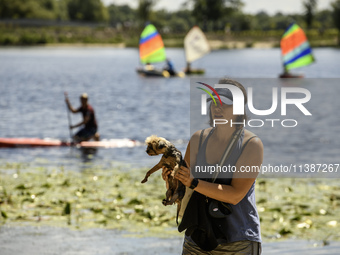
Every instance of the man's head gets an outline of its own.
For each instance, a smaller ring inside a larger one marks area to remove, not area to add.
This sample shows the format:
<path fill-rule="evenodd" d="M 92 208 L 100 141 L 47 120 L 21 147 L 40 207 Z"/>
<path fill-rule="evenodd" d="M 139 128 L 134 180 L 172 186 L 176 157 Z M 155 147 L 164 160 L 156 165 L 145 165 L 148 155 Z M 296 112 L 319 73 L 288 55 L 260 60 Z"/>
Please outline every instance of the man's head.
<path fill-rule="evenodd" d="M 216 89 L 216 90 L 220 96 L 222 103 L 228 105 L 233 105 L 233 97 L 231 91 L 227 89 L 220 88 Z M 234 80 L 227 78 L 222 78 L 224 79 L 220 79 L 218 83 L 221 84 L 230 84 L 235 86 L 239 88 L 242 92 L 244 96 L 244 105 L 248 104 L 247 103 L 247 92 L 243 85 L 240 83 Z M 238 115 L 235 121 L 238 122 L 242 122 L 248 119 L 246 114 L 243 115 Z M 214 119 L 211 113 L 211 109 L 212 103 L 210 105 L 209 117 L 210 121 L 209 122 L 210 126 L 213 126 L 213 119 Z M 207 100 L 209 102 L 213 100 L 210 98 Z M 235 126 L 240 127 L 238 124 Z"/>
<path fill-rule="evenodd" d="M 80 99 L 82 106 L 86 106 L 88 101 L 88 97 L 87 93 L 83 93 L 80 97 Z"/>

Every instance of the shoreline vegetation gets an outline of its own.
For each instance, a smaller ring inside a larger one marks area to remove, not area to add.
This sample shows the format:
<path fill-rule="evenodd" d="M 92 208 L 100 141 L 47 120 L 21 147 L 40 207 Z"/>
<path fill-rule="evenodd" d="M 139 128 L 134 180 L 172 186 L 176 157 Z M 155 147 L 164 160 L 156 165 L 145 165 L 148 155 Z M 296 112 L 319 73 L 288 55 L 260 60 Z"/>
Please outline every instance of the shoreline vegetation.
<path fill-rule="evenodd" d="M 176 206 L 163 206 L 161 202 L 165 195 L 165 187 L 160 175 L 156 175 L 146 184 L 140 183 L 147 169 L 131 169 L 128 165 L 102 170 L 96 167 L 85 170 L 81 172 L 69 171 L 61 167 L 42 167 L 32 166 L 28 163 L 16 163 L 0 162 L 0 226 L 10 226 L 23 225 L 64 227 L 81 230 L 96 228 L 113 229 L 127 231 L 140 237 L 153 236 L 168 238 L 182 236 L 184 233 L 178 233 L 176 225 Z M 262 237 L 266 242 L 291 239 L 316 240 L 326 245 L 333 241 L 340 241 L 338 216 L 340 212 L 340 190 L 337 179 L 279 178 L 258 178 L 256 185 L 256 199 L 261 222 Z"/>
<path fill-rule="evenodd" d="M 110 27 L 100 26 L 96 27 L 86 26 L 54 26 L 48 27 L 19 26 L 11 24 L 0 23 L 0 46 L 83 46 L 122 47 L 133 47 L 137 48 L 139 45 L 139 34 L 134 31 L 124 31 Z M 280 39 L 285 30 L 259 31 L 250 31 L 208 32 L 206 35 L 212 50 L 221 49 L 258 48 L 276 48 L 280 46 Z M 312 47 L 338 47 L 338 31 L 335 29 L 329 29 L 322 31 L 316 29 L 312 29 L 305 32 Z M 183 47 L 185 33 L 164 33 L 162 37 L 166 48 L 177 47 Z"/>
<path fill-rule="evenodd" d="M 192 0 L 183 2 L 177 11 L 156 8 L 158 0 L 138 0 L 138 6 L 132 7 L 127 4 L 106 4 L 101 0 L 29 0 L 25 1 L 15 0 L 6 0 L 0 3 L 0 45 L 11 46 L 81 44 L 90 45 L 107 44 L 122 47 L 138 47 L 140 34 L 147 23 L 151 22 L 162 36 L 165 47 L 183 47 L 183 40 L 186 34 L 194 26 L 199 26 L 206 35 L 210 43 L 212 49 L 263 48 L 279 47 L 281 37 L 289 25 L 294 22 L 300 25 L 305 32 L 312 47 L 340 47 L 340 18 L 340 0 L 333 0 L 326 9 L 318 9 L 318 0 L 303 0 L 303 12 L 268 14 L 264 9 L 254 14 L 244 12 L 243 7 L 247 4 L 240 0 L 211 1 L 205 0 Z"/>

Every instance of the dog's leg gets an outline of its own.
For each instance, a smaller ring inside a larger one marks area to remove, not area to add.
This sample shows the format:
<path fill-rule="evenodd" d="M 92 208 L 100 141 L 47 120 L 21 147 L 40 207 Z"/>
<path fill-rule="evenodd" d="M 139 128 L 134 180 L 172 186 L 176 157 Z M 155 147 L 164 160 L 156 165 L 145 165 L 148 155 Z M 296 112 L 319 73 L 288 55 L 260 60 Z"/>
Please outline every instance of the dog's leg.
<path fill-rule="evenodd" d="M 166 193 L 166 198 L 162 200 L 163 205 L 172 205 L 173 203 L 173 202 L 171 203 L 170 201 L 173 195 L 173 190 L 170 188 L 169 188 Z"/>
<path fill-rule="evenodd" d="M 173 179 L 173 186 L 172 188 L 173 192 L 170 202 L 169 200 L 169 204 L 172 204 L 176 202 L 176 200 L 181 199 L 179 192 L 178 193 L 179 184 L 183 184 L 180 181 L 174 178 Z"/>
<path fill-rule="evenodd" d="M 145 178 L 140 182 L 143 183 L 147 182 L 149 176 L 161 168 L 162 166 L 161 162 L 160 162 L 156 165 L 146 173 Z"/>
<path fill-rule="evenodd" d="M 178 186 L 176 190 L 176 194 L 177 192 L 179 196 L 179 198 L 181 201 L 183 197 L 184 197 L 186 189 L 184 184 L 183 183 L 179 181 L 178 184 Z"/>
<path fill-rule="evenodd" d="M 185 185 L 180 181 L 176 179 L 174 181 L 174 189 L 173 196 L 170 202 L 174 203 L 176 200 L 181 201 L 183 198 L 185 194 Z M 181 162 L 185 164 L 181 164 L 185 166 L 186 166 L 185 161 Z"/>
<path fill-rule="evenodd" d="M 176 202 L 176 201 L 179 197 L 178 193 L 176 192 L 174 192 L 173 196 L 172 196 L 170 201 L 168 203 L 171 205 Z"/>
<path fill-rule="evenodd" d="M 177 226 L 178 224 L 178 219 L 181 206 L 181 201 L 180 199 L 177 203 L 177 208 L 176 221 Z"/>
<path fill-rule="evenodd" d="M 170 204 L 172 204 L 176 202 L 177 201 L 181 201 L 183 198 L 185 194 L 185 186 L 178 180 L 176 180 L 176 183 L 173 194 L 169 203 Z"/>

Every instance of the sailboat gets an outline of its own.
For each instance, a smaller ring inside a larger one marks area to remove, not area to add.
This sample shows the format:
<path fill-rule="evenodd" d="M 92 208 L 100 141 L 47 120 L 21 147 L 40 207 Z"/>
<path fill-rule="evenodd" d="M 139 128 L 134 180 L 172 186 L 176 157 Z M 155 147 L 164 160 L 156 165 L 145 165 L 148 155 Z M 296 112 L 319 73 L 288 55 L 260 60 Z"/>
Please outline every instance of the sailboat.
<path fill-rule="evenodd" d="M 139 45 L 139 54 L 141 63 L 146 65 L 143 67 L 139 67 L 136 71 L 140 74 L 147 76 L 165 77 L 176 76 L 182 76 L 185 74 L 181 72 L 179 73 L 173 72 L 175 71 L 170 72 L 166 70 L 157 69 L 151 64 L 161 62 L 167 60 L 164 44 L 160 34 L 158 32 L 154 25 L 148 24 L 144 29 L 141 34 Z"/>
<path fill-rule="evenodd" d="M 194 26 L 187 34 L 185 37 L 184 41 L 185 55 L 187 65 L 185 71 L 186 74 L 204 74 L 204 69 L 192 69 L 191 67 L 191 63 L 196 60 L 201 58 L 210 52 L 210 47 L 206 38 L 204 34 L 201 29 L 197 26 Z"/>
<path fill-rule="evenodd" d="M 289 70 L 312 64 L 315 60 L 310 45 L 304 32 L 296 23 L 292 23 L 286 30 L 282 37 L 280 44 L 281 48 L 282 58 L 284 70 L 284 73 L 279 76 L 281 78 L 302 78 L 305 77 L 301 74 L 290 74 Z"/>

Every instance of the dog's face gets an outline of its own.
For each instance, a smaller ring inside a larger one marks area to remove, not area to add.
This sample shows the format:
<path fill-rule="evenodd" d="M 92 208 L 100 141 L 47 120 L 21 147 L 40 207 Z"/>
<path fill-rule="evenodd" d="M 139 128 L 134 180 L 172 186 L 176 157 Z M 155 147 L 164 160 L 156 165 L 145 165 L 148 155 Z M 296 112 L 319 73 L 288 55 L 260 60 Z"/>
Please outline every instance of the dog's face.
<path fill-rule="evenodd" d="M 145 142 L 147 145 L 146 153 L 151 156 L 159 155 L 160 154 L 164 154 L 168 146 L 168 144 L 169 142 L 165 139 L 164 138 L 153 135 L 151 136 L 146 138 Z"/>

